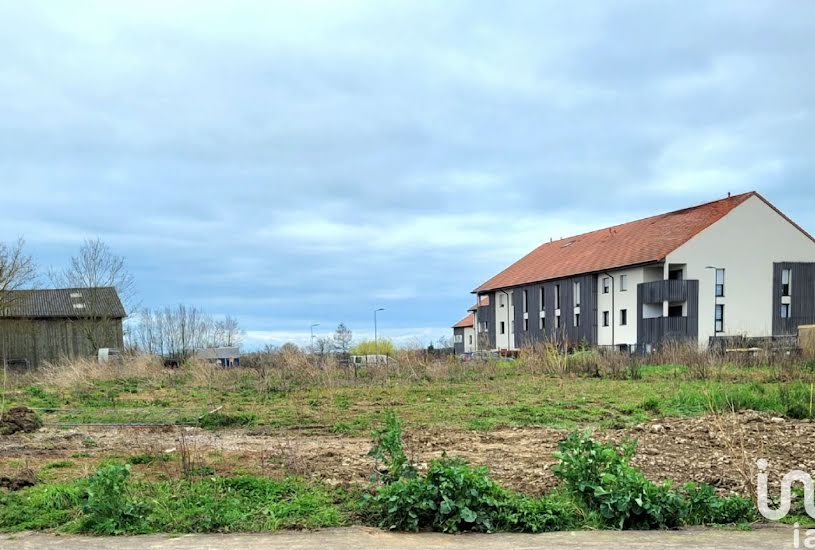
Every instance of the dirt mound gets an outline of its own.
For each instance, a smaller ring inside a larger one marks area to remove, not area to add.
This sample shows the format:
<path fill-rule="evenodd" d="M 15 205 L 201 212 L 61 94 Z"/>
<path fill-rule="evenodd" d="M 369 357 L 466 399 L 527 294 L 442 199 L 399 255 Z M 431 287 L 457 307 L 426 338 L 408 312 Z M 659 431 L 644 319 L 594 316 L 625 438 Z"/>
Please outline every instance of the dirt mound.
<path fill-rule="evenodd" d="M 0 488 L 5 488 L 14 491 L 33 486 L 36 484 L 36 475 L 34 471 L 30 469 L 23 469 L 14 477 L 10 477 L 0 476 Z"/>
<path fill-rule="evenodd" d="M 42 421 L 34 411 L 26 407 L 15 407 L 0 415 L 0 435 L 9 435 L 20 432 L 28 433 L 33 432 L 42 427 Z"/>

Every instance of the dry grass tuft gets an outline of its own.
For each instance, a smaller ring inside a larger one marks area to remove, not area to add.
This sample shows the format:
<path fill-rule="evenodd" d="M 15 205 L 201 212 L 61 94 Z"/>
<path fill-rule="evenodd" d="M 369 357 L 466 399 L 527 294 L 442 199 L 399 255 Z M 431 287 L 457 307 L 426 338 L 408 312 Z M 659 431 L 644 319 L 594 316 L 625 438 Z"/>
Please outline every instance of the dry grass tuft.
<path fill-rule="evenodd" d="M 66 359 L 53 363 L 46 364 L 39 372 L 39 380 L 47 386 L 62 389 L 69 389 L 92 386 L 94 382 L 130 378 L 150 380 L 157 380 L 166 375 L 163 365 L 157 357 L 144 355 L 125 357 L 122 362 L 99 363 L 92 359 Z"/>

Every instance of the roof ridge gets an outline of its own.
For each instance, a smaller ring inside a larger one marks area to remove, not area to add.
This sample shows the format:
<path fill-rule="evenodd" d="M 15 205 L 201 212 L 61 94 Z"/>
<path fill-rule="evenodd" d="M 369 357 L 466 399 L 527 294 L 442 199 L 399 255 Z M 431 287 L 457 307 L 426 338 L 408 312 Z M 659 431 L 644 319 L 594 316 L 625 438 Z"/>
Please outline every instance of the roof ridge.
<path fill-rule="evenodd" d="M 741 198 L 745 199 L 752 195 L 759 195 L 755 190 L 701 203 L 691 206 L 635 219 L 613 225 L 600 228 L 584 232 L 579 234 L 542 243 L 538 247 L 560 241 L 571 240 L 587 235 L 603 231 L 609 230 L 626 225 L 663 217 L 704 207 L 717 203 Z"/>
<path fill-rule="evenodd" d="M 714 200 L 581 233 L 576 235 L 542 243 L 476 288 L 474 292 L 518 285 L 596 271 L 663 260 L 671 252 L 722 218 L 749 198 L 759 195 L 755 190 Z M 574 244 L 574 254 L 558 251 Z M 620 240 L 600 239 L 604 234 L 613 237 L 619 234 Z M 670 224 L 671 218 L 676 218 L 676 223 Z M 649 230 L 654 225 L 654 231 Z"/>

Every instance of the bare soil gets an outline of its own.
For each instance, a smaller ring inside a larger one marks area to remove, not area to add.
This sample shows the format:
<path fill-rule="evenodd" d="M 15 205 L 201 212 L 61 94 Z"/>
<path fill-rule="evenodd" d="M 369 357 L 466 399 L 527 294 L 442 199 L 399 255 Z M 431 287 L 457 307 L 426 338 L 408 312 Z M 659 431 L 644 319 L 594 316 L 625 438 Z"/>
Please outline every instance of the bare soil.
<path fill-rule="evenodd" d="M 376 464 L 367 454 L 371 446 L 370 438 L 293 431 L 229 430 L 215 433 L 193 428 L 112 428 L 84 427 L 78 430 L 59 430 L 49 427 L 32 434 L 17 434 L 0 438 L 0 475 L 9 474 L 12 462 L 37 469 L 57 460 L 73 460 L 78 467 L 89 471 L 100 458 L 114 456 L 125 457 L 141 453 L 177 453 L 182 445 L 220 473 L 248 472 L 275 475 L 295 473 L 337 484 L 365 482 L 376 472 Z M 759 458 L 769 458 L 771 471 L 780 474 L 793 469 L 815 472 L 815 423 L 784 419 L 748 411 L 733 415 L 663 419 L 628 429 L 595 431 L 597 437 L 618 442 L 628 439 L 638 439 L 638 450 L 633 462 L 653 481 L 667 480 L 707 482 L 722 491 L 745 491 L 747 481 L 754 478 L 755 461 Z M 462 457 L 472 464 L 487 465 L 496 479 L 514 489 L 538 495 L 557 484 L 550 467 L 556 462 L 552 454 L 567 431 L 550 428 L 504 428 L 486 432 L 436 429 L 408 431 L 405 436 L 409 452 L 420 465 L 443 455 Z M 133 467 L 146 475 L 179 467 L 162 464 Z M 66 469 L 65 476 L 76 477 L 76 469 Z"/>

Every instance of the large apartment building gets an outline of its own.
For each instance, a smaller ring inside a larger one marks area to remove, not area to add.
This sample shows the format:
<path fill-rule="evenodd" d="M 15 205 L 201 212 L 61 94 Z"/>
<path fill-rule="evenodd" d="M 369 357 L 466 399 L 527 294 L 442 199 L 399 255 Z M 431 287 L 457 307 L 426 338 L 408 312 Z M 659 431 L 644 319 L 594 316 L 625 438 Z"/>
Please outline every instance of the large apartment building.
<path fill-rule="evenodd" d="M 799 325 L 815 323 L 815 239 L 757 193 L 751 192 L 559 240 L 546 242 L 472 291 L 479 297 L 472 313 L 473 350 L 512 350 L 544 340 L 648 350 L 667 340 L 692 341 L 705 348 L 713 337 L 764 337 L 796 334 Z"/>

